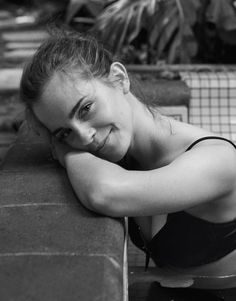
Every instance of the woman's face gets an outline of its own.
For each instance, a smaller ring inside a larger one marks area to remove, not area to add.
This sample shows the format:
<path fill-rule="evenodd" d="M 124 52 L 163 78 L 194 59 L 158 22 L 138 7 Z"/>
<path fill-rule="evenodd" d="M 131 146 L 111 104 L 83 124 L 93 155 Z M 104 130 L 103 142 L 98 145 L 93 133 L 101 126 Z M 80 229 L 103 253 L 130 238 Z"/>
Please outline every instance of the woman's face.
<path fill-rule="evenodd" d="M 34 105 L 33 110 L 38 119 L 47 127 L 52 134 L 65 143 L 78 150 L 91 152 L 97 156 L 113 162 L 116 162 L 122 159 L 131 145 L 133 137 L 132 112 L 130 104 L 127 96 L 129 92 L 124 92 L 123 86 L 118 82 L 115 87 L 108 85 L 99 79 L 86 80 L 82 79 L 78 76 L 74 79 L 56 72 L 52 78 L 46 86 L 39 102 Z"/>

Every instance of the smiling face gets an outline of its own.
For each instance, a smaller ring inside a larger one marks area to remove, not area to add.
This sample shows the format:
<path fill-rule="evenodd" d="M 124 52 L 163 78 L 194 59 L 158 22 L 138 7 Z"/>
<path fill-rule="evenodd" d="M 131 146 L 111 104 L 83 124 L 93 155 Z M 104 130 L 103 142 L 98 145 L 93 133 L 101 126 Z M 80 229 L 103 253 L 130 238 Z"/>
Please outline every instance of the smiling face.
<path fill-rule="evenodd" d="M 40 100 L 33 106 L 33 110 L 38 119 L 47 127 L 52 134 L 75 149 L 91 152 L 97 156 L 113 162 L 121 160 L 127 152 L 132 143 L 133 135 L 132 110 L 129 101 L 127 100 L 128 90 L 124 88 L 124 85 L 117 82 L 116 86 L 112 86 L 99 79 L 85 80 L 78 75 L 73 77 L 66 76 L 60 73 L 55 73 L 45 88 Z"/>

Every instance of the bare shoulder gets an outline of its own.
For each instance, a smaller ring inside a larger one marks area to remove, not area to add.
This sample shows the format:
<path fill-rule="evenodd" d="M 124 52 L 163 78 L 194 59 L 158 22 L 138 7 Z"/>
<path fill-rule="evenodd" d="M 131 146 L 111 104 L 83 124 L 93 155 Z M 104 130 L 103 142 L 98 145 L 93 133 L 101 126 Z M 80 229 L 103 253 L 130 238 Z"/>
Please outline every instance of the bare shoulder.
<path fill-rule="evenodd" d="M 171 163 L 171 166 L 175 169 L 181 168 L 189 171 L 189 173 L 195 173 L 196 176 L 200 177 L 210 183 L 212 180 L 216 187 L 217 186 L 228 190 L 236 189 L 236 148 L 231 144 L 225 141 L 215 140 L 213 141 L 207 140 L 200 143 L 195 146 L 190 150 L 186 152 Z"/>
<path fill-rule="evenodd" d="M 211 201 L 230 199 L 236 194 L 236 149 L 229 143 L 216 142 L 208 143 L 204 142 L 196 145 L 190 150 L 182 154 L 169 164 L 159 168 L 143 171 L 135 170 L 122 172 L 122 176 L 118 181 L 112 181 L 107 200 L 109 214 L 113 216 L 150 216 L 191 209 L 199 205 L 210 204 Z"/>

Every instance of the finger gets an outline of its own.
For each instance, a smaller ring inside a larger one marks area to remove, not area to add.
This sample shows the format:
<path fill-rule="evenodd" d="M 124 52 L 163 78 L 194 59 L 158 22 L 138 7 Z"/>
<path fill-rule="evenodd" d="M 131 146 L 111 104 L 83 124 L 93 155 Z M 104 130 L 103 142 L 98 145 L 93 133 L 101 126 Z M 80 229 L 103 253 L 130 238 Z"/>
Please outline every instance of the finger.
<path fill-rule="evenodd" d="M 39 122 L 36 118 L 34 114 L 31 109 L 27 108 L 26 111 L 26 119 L 30 129 L 31 129 L 36 132 L 37 135 L 40 135 L 40 127 Z"/>
<path fill-rule="evenodd" d="M 26 111 L 26 119 L 29 126 L 29 129 L 33 131 L 38 136 L 44 140 L 50 143 L 50 137 L 51 135 L 49 131 L 38 119 L 35 115 L 31 108 L 27 108 Z"/>
<path fill-rule="evenodd" d="M 51 153 L 52 157 L 54 160 L 58 160 L 56 151 L 55 147 L 53 143 L 51 143 Z"/>

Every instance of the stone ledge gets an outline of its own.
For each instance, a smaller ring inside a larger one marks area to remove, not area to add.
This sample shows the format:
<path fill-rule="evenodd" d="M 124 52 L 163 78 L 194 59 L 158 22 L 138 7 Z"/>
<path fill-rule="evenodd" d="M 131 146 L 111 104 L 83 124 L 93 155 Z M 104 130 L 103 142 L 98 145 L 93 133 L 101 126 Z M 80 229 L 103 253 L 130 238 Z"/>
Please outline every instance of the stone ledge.
<path fill-rule="evenodd" d="M 139 74 L 135 77 L 140 77 L 137 82 L 137 94 L 141 99 L 145 97 L 146 101 L 152 104 L 156 104 L 158 108 L 158 106 L 178 106 L 183 105 L 189 107 L 190 94 L 190 90 L 186 84 L 180 79 L 176 80 L 162 79 L 155 78 L 154 74 L 150 74 L 146 76 L 143 74 Z"/>
<path fill-rule="evenodd" d="M 138 79 L 137 84 L 137 93 L 141 93 L 140 96 L 143 95 L 152 103 L 154 102 L 161 106 L 164 105 L 184 105 L 188 106 L 190 97 L 190 91 L 186 84 L 180 79 L 161 79 L 155 78 L 155 73 L 152 73 L 145 75 L 145 73 L 132 73 Z M 19 88 L 20 80 L 22 73 L 22 69 L 11 69 L 9 68 L 0 70 L 0 92 L 16 90 L 16 92 Z"/>
<path fill-rule="evenodd" d="M 75 253 L 79 256 L 88 255 L 98 255 L 102 254 L 110 257 L 122 268 L 123 244 L 122 232 L 123 232 L 121 221 L 92 214 L 80 206 L 72 205 L 67 205 L 54 202 L 51 199 L 51 203 L 37 203 L 33 202 L 29 203 L 1 206 L 0 217 L 0 226 L 1 230 L 0 237 L 1 246 L 0 259 L 2 254 L 9 253 L 38 253 L 42 252 L 57 253 Z"/>
<path fill-rule="evenodd" d="M 24 174 L 33 169 L 35 174 L 42 169 L 49 168 L 58 169 L 58 171 L 56 172 L 63 173 L 64 169 L 52 158 L 49 146 L 47 143 L 40 142 L 38 143 L 31 143 L 33 144 L 25 143 L 17 143 L 12 146 L 9 150 L 2 166 L 3 171 L 20 171 Z"/>
<path fill-rule="evenodd" d="M 108 301 L 121 301 L 122 282 L 121 271 L 119 267 L 115 265 L 109 257 L 101 255 L 96 255 L 78 256 L 75 254 L 22 254 L 8 254 L 0 257 L 0 283 L 1 281 L 0 292 L 1 300 L 8 301 L 15 300 L 28 301 L 26 300 L 42 301 L 91 301 L 95 300 Z"/>
<path fill-rule="evenodd" d="M 2 247 L 0 253 L 0 279 L 1 283 L 0 294 L 5 301 L 9 301 L 14 299 L 27 300 L 31 299 L 48 301 L 55 300 L 75 300 L 88 301 L 97 300 L 108 301 L 112 300 L 124 301 L 124 245 L 125 241 L 124 232 L 124 220 L 105 217 L 94 213 L 86 209 L 79 201 L 75 195 L 66 175 L 66 171 L 51 158 L 49 145 L 36 137 L 31 142 L 23 137 L 9 150 L 5 161 L 0 170 L 0 181 L 2 185 L 0 192 L 0 243 Z"/>

